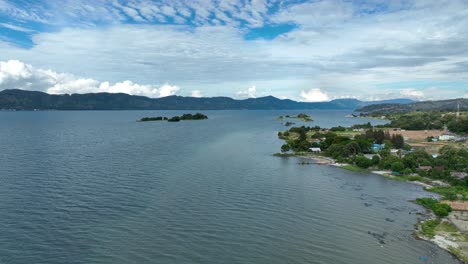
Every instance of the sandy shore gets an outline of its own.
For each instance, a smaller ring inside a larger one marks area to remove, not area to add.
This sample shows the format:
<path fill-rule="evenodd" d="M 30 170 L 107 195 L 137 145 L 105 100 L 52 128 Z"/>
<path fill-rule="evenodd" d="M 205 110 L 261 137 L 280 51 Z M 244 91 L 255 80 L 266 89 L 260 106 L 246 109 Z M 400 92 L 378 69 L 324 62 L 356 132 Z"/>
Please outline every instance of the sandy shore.
<path fill-rule="evenodd" d="M 343 163 L 337 163 L 333 158 L 316 155 L 298 155 L 297 157 L 313 160 L 315 164 L 325 165 L 329 165 L 337 167 L 341 167 L 350 165 L 351 164 Z M 390 178 L 394 178 L 396 176 L 393 176 L 391 171 L 387 170 L 369 170 L 369 173 L 375 174 L 386 177 Z M 425 188 L 431 188 L 435 186 L 422 182 L 418 181 L 409 181 L 409 183 L 412 183 L 421 186 Z"/>
<path fill-rule="evenodd" d="M 452 248 L 459 249 L 459 245 L 455 242 L 449 240 L 445 237 L 440 235 L 435 235 L 434 238 L 433 238 L 429 240 L 436 244 L 438 245 L 438 246 L 447 250 L 451 250 L 449 249 Z"/>
<path fill-rule="evenodd" d="M 332 165 L 336 163 L 334 159 L 327 157 L 316 155 L 310 156 L 312 155 L 300 155 L 296 157 L 298 157 L 312 160 L 315 162 L 313 163 L 324 165 Z"/>

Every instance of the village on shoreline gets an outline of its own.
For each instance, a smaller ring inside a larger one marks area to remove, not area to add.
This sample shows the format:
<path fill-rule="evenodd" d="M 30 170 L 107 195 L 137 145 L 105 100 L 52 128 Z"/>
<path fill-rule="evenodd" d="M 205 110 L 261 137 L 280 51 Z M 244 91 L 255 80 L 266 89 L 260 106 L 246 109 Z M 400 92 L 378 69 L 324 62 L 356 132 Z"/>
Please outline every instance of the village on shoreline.
<path fill-rule="evenodd" d="M 431 198 L 421 198 L 413 201 L 427 208 L 429 216 L 419 222 L 416 227 L 415 236 L 421 239 L 431 241 L 450 252 L 461 260 L 468 263 L 468 113 L 417 112 L 379 117 L 390 120 L 389 124 L 373 126 L 369 123 L 345 127 L 321 128 L 317 126 L 312 127 L 308 126 L 292 127 L 284 131 L 278 132 L 278 137 L 286 142 L 281 146 L 281 152 L 274 155 L 282 157 L 293 156 L 312 160 L 316 164 L 330 165 L 353 171 L 377 174 L 391 179 L 412 182 L 421 186 L 428 191 L 436 193 L 440 196 L 439 200 Z"/>

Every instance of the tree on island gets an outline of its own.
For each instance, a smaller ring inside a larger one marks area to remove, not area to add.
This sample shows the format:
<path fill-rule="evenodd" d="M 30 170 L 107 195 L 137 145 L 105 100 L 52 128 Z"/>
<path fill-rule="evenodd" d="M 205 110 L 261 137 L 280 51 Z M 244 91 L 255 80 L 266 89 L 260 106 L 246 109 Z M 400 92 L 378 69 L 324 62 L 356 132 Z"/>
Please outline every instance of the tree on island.
<path fill-rule="evenodd" d="M 178 116 L 175 116 L 169 119 L 168 118 L 168 122 L 178 122 L 182 119 Z"/>
<path fill-rule="evenodd" d="M 290 146 L 287 144 L 283 144 L 281 147 L 281 152 L 286 152 L 290 151 Z"/>

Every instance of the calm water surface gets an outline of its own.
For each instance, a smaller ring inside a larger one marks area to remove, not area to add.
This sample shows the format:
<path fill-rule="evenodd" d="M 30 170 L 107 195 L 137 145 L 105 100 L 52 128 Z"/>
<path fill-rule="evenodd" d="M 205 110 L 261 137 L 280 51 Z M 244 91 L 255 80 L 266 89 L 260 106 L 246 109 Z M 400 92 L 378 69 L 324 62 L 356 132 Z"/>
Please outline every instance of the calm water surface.
<path fill-rule="evenodd" d="M 296 113 L 292 111 L 205 111 L 210 120 L 174 123 L 162 122 L 139 123 L 134 120 L 144 116 L 165 115 L 170 116 L 182 113 L 177 111 L 106 111 L 102 112 L 0 112 L 0 264 L 33 263 L 258 263 L 272 264 L 297 263 L 336 263 L 351 264 L 374 263 L 459 263 L 446 252 L 427 242 L 414 240 L 412 233 L 420 207 L 406 201 L 428 195 L 415 185 L 386 179 L 378 176 L 350 172 L 328 166 L 314 165 L 299 165 L 300 159 L 272 157 L 282 143 L 275 134 L 285 128 L 275 116 Z M 367 122 L 363 119 L 345 118 L 346 112 L 309 111 L 316 121 L 310 124 L 326 127 Z"/>

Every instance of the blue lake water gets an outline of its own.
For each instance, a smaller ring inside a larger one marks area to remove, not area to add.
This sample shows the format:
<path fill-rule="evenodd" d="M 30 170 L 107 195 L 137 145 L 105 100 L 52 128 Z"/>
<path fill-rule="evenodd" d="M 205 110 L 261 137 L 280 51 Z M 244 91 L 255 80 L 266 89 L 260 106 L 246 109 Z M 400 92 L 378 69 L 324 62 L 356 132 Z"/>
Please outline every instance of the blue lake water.
<path fill-rule="evenodd" d="M 251 263 L 279 264 L 290 263 L 341 263 L 345 264 L 380 263 L 459 263 L 448 253 L 427 242 L 413 239 L 412 234 L 421 208 L 407 201 L 430 195 L 414 184 L 389 180 L 379 176 L 352 172 L 324 165 L 299 165 L 300 159 L 273 157 L 283 142 L 277 139 L 277 132 L 285 129 L 276 116 L 298 113 L 294 111 L 203 111 L 210 117 L 207 121 L 163 122 L 134 122 L 144 116 L 177 115 L 188 111 L 99 111 L 51 112 L 0 112 L 0 264 L 39 263 Z M 316 120 L 310 124 L 325 127 L 368 122 L 364 119 L 345 118 L 346 111 L 307 111 Z"/>

